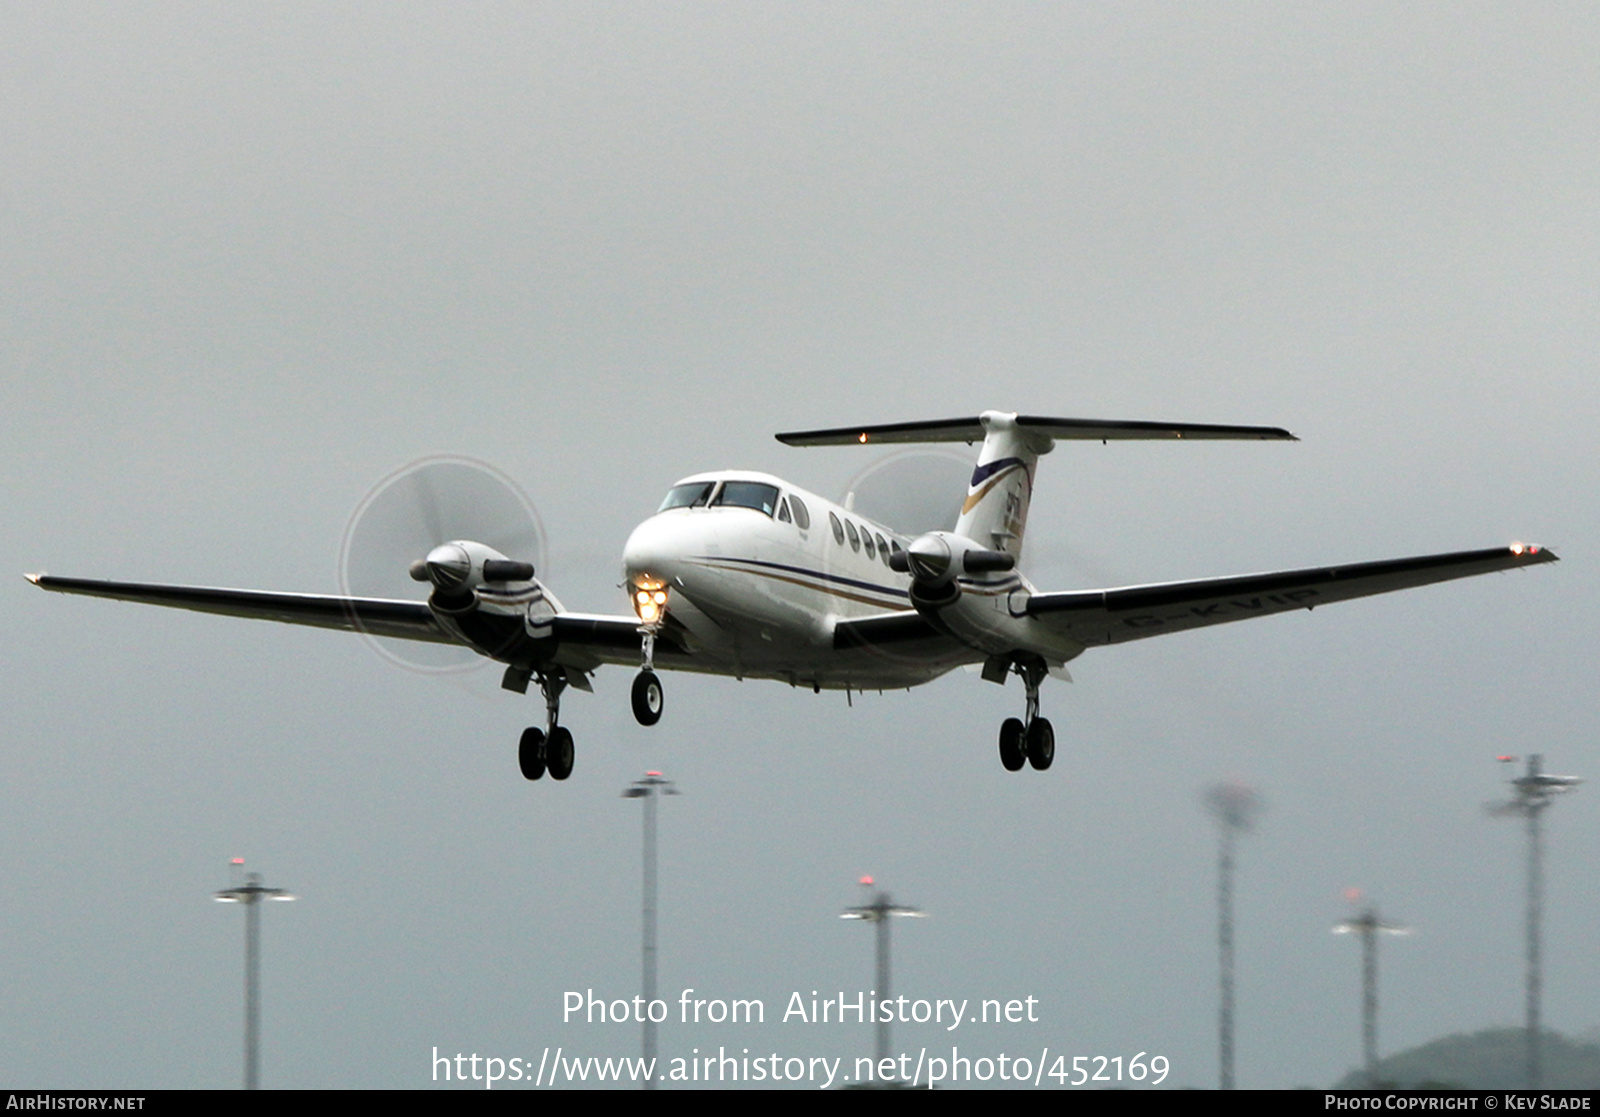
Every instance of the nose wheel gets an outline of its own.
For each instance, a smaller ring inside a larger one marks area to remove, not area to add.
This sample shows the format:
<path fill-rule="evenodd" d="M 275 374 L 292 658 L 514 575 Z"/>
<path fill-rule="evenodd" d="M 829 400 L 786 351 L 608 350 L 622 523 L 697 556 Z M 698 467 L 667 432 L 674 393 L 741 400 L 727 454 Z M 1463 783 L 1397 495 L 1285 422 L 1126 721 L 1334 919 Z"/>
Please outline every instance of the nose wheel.
<path fill-rule="evenodd" d="M 529 726 L 522 734 L 519 745 L 519 767 L 524 778 L 531 781 L 541 779 L 547 772 L 553 780 L 565 780 L 571 775 L 575 759 L 575 749 L 572 735 L 569 730 L 558 724 L 560 694 L 567 684 L 564 675 L 540 675 L 539 683 L 547 705 L 547 730 Z"/>
<path fill-rule="evenodd" d="M 645 669 L 636 676 L 632 685 L 631 700 L 633 713 L 640 726 L 651 726 L 659 722 L 664 706 L 664 692 L 659 678 L 653 670 Z"/>
<path fill-rule="evenodd" d="M 999 752 L 1002 765 L 1008 771 L 1019 771 L 1027 764 L 1040 771 L 1050 768 L 1055 754 L 1055 742 L 1052 724 L 1039 714 L 1039 685 L 1047 672 L 1043 661 L 1016 663 L 1012 668 L 1023 678 L 1026 688 L 1026 719 L 1008 718 L 1002 724 L 999 735 Z"/>
<path fill-rule="evenodd" d="M 664 692 L 660 681 L 654 670 L 653 659 L 656 637 L 660 621 L 643 624 L 639 630 L 641 637 L 641 669 L 633 682 L 631 692 L 631 707 L 637 722 L 642 726 L 653 726 L 660 720 L 664 707 Z"/>

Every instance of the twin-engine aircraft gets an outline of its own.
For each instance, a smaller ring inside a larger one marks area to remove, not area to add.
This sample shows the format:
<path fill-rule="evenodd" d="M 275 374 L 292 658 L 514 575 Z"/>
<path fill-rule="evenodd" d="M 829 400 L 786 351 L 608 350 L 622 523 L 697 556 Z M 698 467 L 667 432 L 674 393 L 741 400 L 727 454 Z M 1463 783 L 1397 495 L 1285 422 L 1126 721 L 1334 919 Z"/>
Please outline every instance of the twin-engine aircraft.
<path fill-rule="evenodd" d="M 774 680 L 814 689 L 879 690 L 920 685 L 962 665 L 981 665 L 982 677 L 997 684 L 1019 675 L 1025 694 L 1023 718 L 1006 718 L 999 730 L 999 756 L 1006 770 L 1049 769 L 1055 753 L 1053 728 L 1040 711 L 1040 683 L 1088 649 L 1558 559 L 1552 552 L 1526 544 L 1347 565 L 1095 590 L 1041 592 L 1018 570 L 1037 461 L 1061 439 L 1295 439 L 1280 428 L 1051 418 L 988 411 L 976 417 L 778 434 L 790 446 L 982 442 L 954 529 L 905 536 L 852 510 L 761 472 L 699 473 L 672 485 L 657 513 L 633 530 L 622 556 L 634 616 L 569 612 L 537 578 L 532 563 L 468 539 L 441 540 L 409 566 L 412 579 L 432 586 L 427 602 L 97 581 L 33 574 L 28 579 L 43 589 L 460 646 L 506 665 L 501 686 L 521 694 L 535 681 L 547 703 L 545 726 L 525 729 L 518 752 L 524 777 L 566 780 L 575 763 L 572 733 L 559 723 L 561 694 L 569 686 L 591 691 L 590 675 L 604 663 L 636 666 L 631 705 L 640 725 L 655 725 L 664 710 L 659 668 Z"/>

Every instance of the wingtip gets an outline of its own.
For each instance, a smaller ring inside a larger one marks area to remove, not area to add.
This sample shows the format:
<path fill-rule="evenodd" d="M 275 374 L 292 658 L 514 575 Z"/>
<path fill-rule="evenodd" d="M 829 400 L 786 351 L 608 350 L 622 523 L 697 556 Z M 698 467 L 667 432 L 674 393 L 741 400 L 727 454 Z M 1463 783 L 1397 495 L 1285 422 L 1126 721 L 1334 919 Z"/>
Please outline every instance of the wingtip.
<path fill-rule="evenodd" d="M 1523 558 L 1530 562 L 1549 562 L 1560 561 L 1559 556 L 1549 549 L 1537 544 L 1529 544 L 1518 541 L 1509 545 L 1509 549 L 1512 554 Z"/>
<path fill-rule="evenodd" d="M 35 573 L 25 573 L 24 576 L 31 584 L 39 585 L 41 580 L 45 576 L 43 571 Z"/>

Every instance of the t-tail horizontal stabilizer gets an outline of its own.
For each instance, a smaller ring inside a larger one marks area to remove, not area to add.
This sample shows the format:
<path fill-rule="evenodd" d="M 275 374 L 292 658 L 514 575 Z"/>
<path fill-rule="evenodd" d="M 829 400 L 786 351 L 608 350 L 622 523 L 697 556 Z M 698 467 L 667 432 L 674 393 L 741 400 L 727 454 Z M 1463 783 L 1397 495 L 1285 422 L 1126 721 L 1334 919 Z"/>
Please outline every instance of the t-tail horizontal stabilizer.
<path fill-rule="evenodd" d="M 1298 440 L 1289 431 L 1275 427 L 1064 418 L 1024 415 L 1006 415 L 1014 428 L 1035 436 L 1044 443 L 1036 452 L 1046 452 L 1049 442 L 1057 440 L 1107 441 L 1112 440 Z M 856 444 L 982 442 L 993 425 L 984 421 L 1002 413 L 988 411 L 979 417 L 893 423 L 776 434 L 777 440 L 791 446 L 820 446 Z"/>

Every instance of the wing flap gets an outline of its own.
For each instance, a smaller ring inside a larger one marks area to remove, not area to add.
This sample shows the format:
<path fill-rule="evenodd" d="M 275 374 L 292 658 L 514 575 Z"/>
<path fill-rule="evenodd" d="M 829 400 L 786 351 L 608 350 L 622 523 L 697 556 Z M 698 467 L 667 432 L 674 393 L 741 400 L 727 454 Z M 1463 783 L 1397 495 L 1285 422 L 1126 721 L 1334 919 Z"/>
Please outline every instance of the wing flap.
<path fill-rule="evenodd" d="M 913 611 L 901 611 L 854 619 L 842 619 L 834 622 L 834 647 L 838 650 L 857 648 L 902 648 L 909 644 L 931 641 L 955 642 L 936 629 L 919 614 Z"/>
<path fill-rule="evenodd" d="M 1555 553 L 1533 546 L 1515 546 L 1298 570 L 1091 591 L 1033 594 L 1026 612 L 1056 632 L 1083 646 L 1114 644 L 1190 629 L 1317 606 L 1464 577 L 1557 561 Z"/>
<path fill-rule="evenodd" d="M 408 601 L 206 587 L 160 585 L 59 577 L 32 573 L 26 577 L 38 587 L 54 592 L 92 596 L 229 616 L 364 633 L 375 636 L 448 644 L 458 643 L 442 629 L 425 603 Z"/>
<path fill-rule="evenodd" d="M 556 662 L 589 670 L 604 664 L 617 664 L 637 667 L 641 664 L 642 642 L 639 620 L 630 616 L 564 612 L 553 617 L 551 629 L 559 650 L 553 655 Z M 654 651 L 655 661 L 664 667 L 693 670 L 695 663 L 680 632 L 669 617 L 668 626 L 658 633 Z"/>

